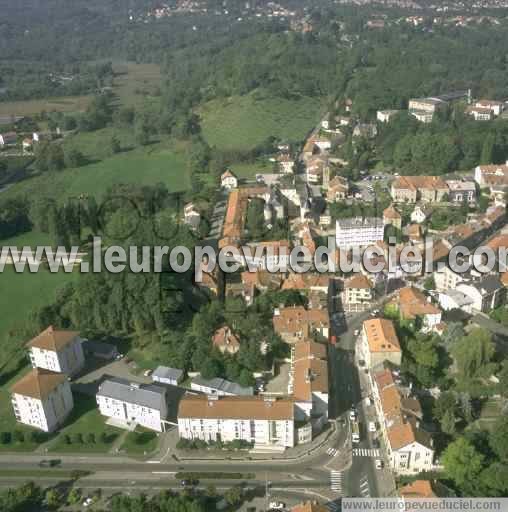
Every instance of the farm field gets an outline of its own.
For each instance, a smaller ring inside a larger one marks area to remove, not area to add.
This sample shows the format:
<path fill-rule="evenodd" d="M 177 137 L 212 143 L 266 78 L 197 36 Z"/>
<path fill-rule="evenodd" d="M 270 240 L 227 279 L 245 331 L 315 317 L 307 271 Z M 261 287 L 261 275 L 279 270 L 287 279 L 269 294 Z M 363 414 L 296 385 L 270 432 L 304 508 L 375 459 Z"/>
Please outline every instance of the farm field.
<path fill-rule="evenodd" d="M 4 102 L 0 102 L 0 115 L 4 116 L 15 115 L 30 115 L 37 114 L 44 110 L 48 112 L 54 111 L 63 112 L 80 112 L 86 109 L 92 98 L 91 96 L 77 96 L 73 97 L 65 97 L 31 100 Z"/>
<path fill-rule="evenodd" d="M 235 96 L 230 98 L 214 100 L 203 105 L 198 112 L 201 117 L 201 124 L 205 138 L 209 144 L 220 149 L 239 150 L 249 150 L 264 141 L 267 137 L 272 136 L 291 141 L 299 141 L 303 139 L 309 130 L 313 128 L 319 119 L 321 106 L 319 100 L 312 98 L 304 98 L 297 100 L 287 100 L 275 98 L 258 99 L 258 93 L 253 93 L 245 96 Z"/>
<path fill-rule="evenodd" d="M 124 105 L 134 106 L 155 100 L 158 93 L 161 81 L 161 74 L 160 67 L 155 64 L 139 64 L 132 62 L 118 62 L 113 62 L 113 68 L 116 75 L 115 77 L 113 90 L 118 97 L 120 102 Z"/>

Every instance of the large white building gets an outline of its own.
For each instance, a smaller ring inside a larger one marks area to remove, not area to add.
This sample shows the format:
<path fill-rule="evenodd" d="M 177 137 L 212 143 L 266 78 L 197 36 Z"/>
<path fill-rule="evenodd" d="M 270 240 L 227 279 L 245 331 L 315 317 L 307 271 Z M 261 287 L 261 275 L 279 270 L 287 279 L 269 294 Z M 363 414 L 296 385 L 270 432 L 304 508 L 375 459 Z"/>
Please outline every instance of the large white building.
<path fill-rule="evenodd" d="M 374 217 L 368 218 L 357 217 L 355 218 L 340 219 L 336 221 L 336 242 L 338 248 L 365 247 L 372 245 L 379 241 L 382 241 L 384 236 L 384 226 L 383 219 Z"/>
<path fill-rule="evenodd" d="M 199 439 L 207 442 L 220 440 L 226 442 L 241 440 L 252 443 L 257 448 L 270 448 L 276 450 L 281 450 L 295 445 L 294 404 L 292 400 L 284 398 L 279 399 L 257 397 L 223 397 L 199 395 L 187 395 L 180 401 L 178 413 L 178 429 L 180 438 L 192 440 Z"/>
<path fill-rule="evenodd" d="M 147 385 L 132 383 L 126 380 L 117 378 L 110 378 L 100 385 L 96 398 L 101 415 L 114 419 L 118 423 L 129 427 L 135 424 L 160 432 L 164 431 L 168 412 L 165 387 L 157 385 Z"/>
<path fill-rule="evenodd" d="M 73 399 L 69 383 L 66 375 L 42 369 L 35 368 L 15 383 L 11 388 L 11 400 L 16 420 L 21 423 L 41 430 L 45 432 L 52 432 L 63 424 L 73 407 Z"/>
<path fill-rule="evenodd" d="M 55 329 L 53 326 L 50 326 L 26 344 L 29 349 L 29 356 L 33 367 L 45 369 L 55 372 L 62 373 L 72 376 L 79 372 L 84 367 L 85 361 L 82 345 L 83 340 L 76 331 Z"/>

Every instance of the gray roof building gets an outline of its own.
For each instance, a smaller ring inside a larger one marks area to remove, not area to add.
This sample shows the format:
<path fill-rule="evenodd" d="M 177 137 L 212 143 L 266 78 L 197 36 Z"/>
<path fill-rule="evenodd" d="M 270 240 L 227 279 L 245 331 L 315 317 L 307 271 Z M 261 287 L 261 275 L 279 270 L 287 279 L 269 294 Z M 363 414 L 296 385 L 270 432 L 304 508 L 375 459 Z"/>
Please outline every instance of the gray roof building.
<path fill-rule="evenodd" d="M 179 382 L 183 375 L 183 370 L 162 366 L 158 366 L 154 371 L 151 378 L 155 381 L 172 381 Z"/>
<path fill-rule="evenodd" d="M 147 385 L 129 382 L 128 380 L 112 377 L 102 383 L 99 388 L 97 395 L 102 396 L 121 401 L 135 404 L 164 412 L 167 410 L 166 399 L 166 390 L 164 387 L 152 384 Z"/>
<path fill-rule="evenodd" d="M 219 394 L 221 393 L 229 395 L 250 396 L 254 395 L 254 391 L 252 387 L 243 387 L 237 384 L 221 378 L 205 379 L 201 377 L 196 377 L 192 382 L 191 389 L 198 389 L 198 387 L 207 388 L 214 390 Z"/>

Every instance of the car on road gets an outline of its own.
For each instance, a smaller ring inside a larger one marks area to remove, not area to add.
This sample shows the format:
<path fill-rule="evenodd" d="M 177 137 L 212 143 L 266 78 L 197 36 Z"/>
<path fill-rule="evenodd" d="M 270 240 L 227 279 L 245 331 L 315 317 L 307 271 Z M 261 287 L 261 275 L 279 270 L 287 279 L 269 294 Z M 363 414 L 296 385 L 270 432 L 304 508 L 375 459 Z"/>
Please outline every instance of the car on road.
<path fill-rule="evenodd" d="M 354 332 L 354 336 L 358 336 L 360 334 L 360 330 L 359 329 L 355 329 Z"/>
<path fill-rule="evenodd" d="M 349 419 L 352 421 L 356 421 L 357 414 L 355 409 L 351 409 L 349 413 Z"/>
<path fill-rule="evenodd" d="M 378 439 L 376 438 L 372 440 L 372 446 L 375 448 L 380 448 L 380 443 Z"/>
<path fill-rule="evenodd" d="M 359 360 L 358 362 L 359 366 L 363 367 L 366 364 L 364 360 Z"/>
<path fill-rule="evenodd" d="M 375 463 L 377 469 L 382 469 L 384 466 L 384 464 L 382 460 L 381 459 L 377 459 L 376 458 Z"/>
<path fill-rule="evenodd" d="M 374 405 L 374 399 L 371 394 L 370 396 L 369 394 L 368 399 L 369 405 Z"/>
<path fill-rule="evenodd" d="M 371 421 L 368 425 L 369 432 L 376 432 L 377 428 L 376 427 L 376 423 Z"/>
<path fill-rule="evenodd" d="M 57 466 L 61 464 L 61 460 L 59 459 L 52 459 L 48 460 L 42 460 L 39 462 L 39 466 L 42 467 L 53 467 Z"/>
<path fill-rule="evenodd" d="M 285 503 L 276 501 L 274 501 L 269 503 L 269 509 L 274 510 L 283 510 L 285 507 Z"/>
<path fill-rule="evenodd" d="M 196 479 L 183 479 L 181 482 L 181 486 L 183 486 L 184 487 L 197 485 L 200 482 Z"/>

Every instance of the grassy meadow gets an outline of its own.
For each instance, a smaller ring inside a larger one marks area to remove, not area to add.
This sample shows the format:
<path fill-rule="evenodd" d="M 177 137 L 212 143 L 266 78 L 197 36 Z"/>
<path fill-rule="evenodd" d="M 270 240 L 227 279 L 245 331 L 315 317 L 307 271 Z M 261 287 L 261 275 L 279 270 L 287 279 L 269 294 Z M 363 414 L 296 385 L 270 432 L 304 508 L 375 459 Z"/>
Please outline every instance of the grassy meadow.
<path fill-rule="evenodd" d="M 321 107 L 320 102 L 313 98 L 303 98 L 296 100 L 288 100 L 276 98 L 261 98 L 257 92 L 244 96 L 235 96 L 230 98 L 213 100 L 203 105 L 198 112 L 201 118 L 201 123 L 204 135 L 209 144 L 221 149 L 248 150 L 254 147 L 270 136 L 275 136 L 285 140 L 296 141 L 303 139 L 308 132 L 319 120 Z"/>

